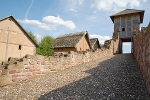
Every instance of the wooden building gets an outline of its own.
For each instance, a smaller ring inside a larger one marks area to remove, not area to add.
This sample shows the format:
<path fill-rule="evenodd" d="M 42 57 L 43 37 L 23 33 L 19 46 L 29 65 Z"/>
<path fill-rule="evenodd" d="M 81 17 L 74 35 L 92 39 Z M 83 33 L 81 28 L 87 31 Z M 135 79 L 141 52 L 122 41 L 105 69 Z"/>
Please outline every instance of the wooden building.
<path fill-rule="evenodd" d="M 134 31 L 139 31 L 140 27 L 140 24 L 143 23 L 144 14 L 144 10 L 127 9 L 126 9 L 110 16 L 111 19 L 114 24 L 114 33 L 120 32 L 120 39 L 119 50 L 120 48 L 119 52 L 122 53 L 122 42 L 130 42 L 132 43 L 133 42 L 132 38 L 133 40 L 133 35 Z M 133 53 L 133 46 L 130 48 L 132 48 L 131 53 Z"/>

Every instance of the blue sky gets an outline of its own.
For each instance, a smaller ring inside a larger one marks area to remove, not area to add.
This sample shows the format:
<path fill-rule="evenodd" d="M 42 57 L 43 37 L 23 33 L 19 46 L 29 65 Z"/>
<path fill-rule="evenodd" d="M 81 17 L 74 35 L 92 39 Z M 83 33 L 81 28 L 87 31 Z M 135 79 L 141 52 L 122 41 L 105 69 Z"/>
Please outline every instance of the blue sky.
<path fill-rule="evenodd" d="M 95 37 L 99 38 L 99 41 L 103 44 L 104 40 L 109 39 L 112 37 L 113 29 L 113 24 L 109 16 L 127 8 L 134 9 L 145 10 L 145 12 L 143 24 L 141 24 L 141 27 L 146 27 L 149 23 L 150 19 L 149 21 L 150 11 L 149 13 L 150 0 L 1 0 L 0 11 L 1 12 L 0 17 L 1 18 L 8 17 L 6 16 L 12 15 L 19 21 L 26 31 L 32 31 L 40 40 L 43 36 L 48 35 L 52 36 L 55 38 L 61 35 L 77 32 L 84 31 L 88 31 L 89 34 L 91 38 Z M 123 47 L 124 52 L 130 52 L 130 46 L 127 42 Z"/>

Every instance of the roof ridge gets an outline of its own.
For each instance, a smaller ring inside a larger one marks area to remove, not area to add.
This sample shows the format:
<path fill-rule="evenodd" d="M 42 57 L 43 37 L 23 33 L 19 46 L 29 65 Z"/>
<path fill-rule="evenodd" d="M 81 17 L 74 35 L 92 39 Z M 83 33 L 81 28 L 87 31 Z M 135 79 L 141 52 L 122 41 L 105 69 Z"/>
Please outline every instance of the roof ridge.
<path fill-rule="evenodd" d="M 4 18 L 3 17 L 0 21 L 2 21 L 9 18 L 13 18 L 10 20 L 12 20 L 16 23 L 19 28 L 21 28 L 21 29 L 25 34 L 37 48 L 39 45 L 30 37 L 28 33 L 22 26 L 16 19 L 13 15 L 9 15 L 11 16 L 8 16 Z"/>
<path fill-rule="evenodd" d="M 78 32 L 67 34 L 57 37 L 53 45 L 53 48 L 66 47 L 76 47 L 81 39 L 84 37 L 85 37 L 89 40 L 87 41 L 88 43 L 90 48 L 91 48 L 90 44 L 89 35 L 88 37 L 88 32 L 86 31 L 80 31 L 82 32 Z"/>
<path fill-rule="evenodd" d="M 1 21 L 8 18 L 13 17 L 14 19 L 13 15 L 9 15 L 9 16 L 2 18 L 0 20 Z"/>
<path fill-rule="evenodd" d="M 126 8 L 128 9 L 125 9 L 121 11 L 119 11 L 119 12 L 112 15 L 110 16 L 113 16 L 118 15 L 118 14 L 128 10 L 132 10 L 141 12 L 145 10 L 141 10 L 131 9 Z M 131 13 L 135 13 L 137 12 L 133 12 Z"/>
<path fill-rule="evenodd" d="M 128 8 L 124 10 L 135 10 L 140 11 L 142 10 L 134 9 L 133 9 Z"/>
<path fill-rule="evenodd" d="M 82 32 L 77 32 L 73 33 L 65 34 L 58 37 L 56 38 L 60 38 L 70 36 L 81 34 L 86 34 L 87 31 L 80 31 Z"/>
<path fill-rule="evenodd" d="M 97 38 L 89 38 L 92 39 L 99 39 Z"/>

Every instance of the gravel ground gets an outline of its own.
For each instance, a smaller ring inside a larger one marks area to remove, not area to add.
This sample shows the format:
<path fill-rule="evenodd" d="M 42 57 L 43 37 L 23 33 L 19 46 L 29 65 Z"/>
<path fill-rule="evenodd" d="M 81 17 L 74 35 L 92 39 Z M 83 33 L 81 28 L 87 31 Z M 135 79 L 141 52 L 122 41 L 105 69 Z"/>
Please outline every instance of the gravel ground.
<path fill-rule="evenodd" d="M 92 100 L 149 100 L 146 88 L 138 67 L 134 58 L 133 55 L 129 54 L 126 54 L 122 55 L 118 55 L 88 63 L 70 68 L 64 70 L 59 72 L 48 75 L 42 76 L 33 80 L 28 81 L 24 81 L 19 83 L 7 86 L 1 87 L 0 88 L 0 100 L 39 100 Z"/>

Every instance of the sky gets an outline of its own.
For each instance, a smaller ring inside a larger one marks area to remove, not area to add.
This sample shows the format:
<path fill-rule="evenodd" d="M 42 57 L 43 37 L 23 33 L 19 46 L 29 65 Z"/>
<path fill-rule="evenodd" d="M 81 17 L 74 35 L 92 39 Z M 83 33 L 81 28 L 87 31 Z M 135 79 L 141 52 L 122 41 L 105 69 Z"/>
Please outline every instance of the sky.
<path fill-rule="evenodd" d="M 51 36 L 55 38 L 56 38 L 61 35 L 78 32 L 83 31 L 88 31 L 90 38 L 98 38 L 101 44 L 103 44 L 105 40 L 110 39 L 112 38 L 113 30 L 113 23 L 110 18 L 109 16 L 110 16 L 116 13 L 125 9 L 130 9 L 145 10 L 143 25 L 142 23 L 140 27 L 147 27 L 150 21 L 149 15 L 150 17 L 149 7 L 150 9 L 150 0 L 0 0 L 0 10 L 1 14 L 0 15 L 0 19 L 4 18 L 8 16 L 13 15 L 26 31 L 30 31 L 35 34 L 39 41 L 40 40 L 41 40 L 43 36 Z M 124 43 L 123 46 L 123 51 L 124 53 L 131 52 L 131 43 Z"/>

